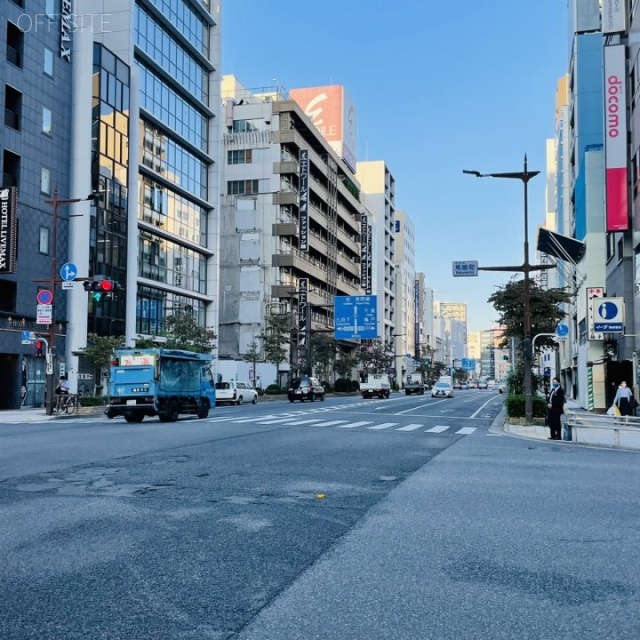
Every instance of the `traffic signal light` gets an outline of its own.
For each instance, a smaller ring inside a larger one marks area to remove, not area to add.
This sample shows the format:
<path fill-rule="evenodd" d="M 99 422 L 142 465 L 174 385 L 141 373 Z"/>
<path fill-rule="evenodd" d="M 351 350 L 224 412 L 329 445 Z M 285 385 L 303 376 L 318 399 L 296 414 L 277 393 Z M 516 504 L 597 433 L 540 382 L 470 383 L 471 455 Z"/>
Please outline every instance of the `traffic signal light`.
<path fill-rule="evenodd" d="M 109 278 L 96 276 L 90 280 L 85 281 L 83 284 L 85 291 L 92 292 L 92 297 L 94 301 L 99 302 L 103 299 L 111 299 L 114 293 L 118 291 L 122 288 L 120 284 Z"/>
<path fill-rule="evenodd" d="M 35 348 L 35 356 L 38 357 L 43 357 L 44 355 L 44 341 L 40 340 L 38 340 L 34 342 Z"/>

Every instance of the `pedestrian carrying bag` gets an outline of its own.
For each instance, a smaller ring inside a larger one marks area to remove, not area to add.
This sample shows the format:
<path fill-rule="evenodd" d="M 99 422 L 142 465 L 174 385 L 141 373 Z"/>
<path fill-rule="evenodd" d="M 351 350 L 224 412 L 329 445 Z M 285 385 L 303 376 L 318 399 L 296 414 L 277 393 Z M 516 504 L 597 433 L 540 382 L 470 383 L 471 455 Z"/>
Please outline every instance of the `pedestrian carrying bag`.
<path fill-rule="evenodd" d="M 607 415 L 616 416 L 621 416 L 620 411 L 618 407 L 614 404 L 606 411 Z"/>

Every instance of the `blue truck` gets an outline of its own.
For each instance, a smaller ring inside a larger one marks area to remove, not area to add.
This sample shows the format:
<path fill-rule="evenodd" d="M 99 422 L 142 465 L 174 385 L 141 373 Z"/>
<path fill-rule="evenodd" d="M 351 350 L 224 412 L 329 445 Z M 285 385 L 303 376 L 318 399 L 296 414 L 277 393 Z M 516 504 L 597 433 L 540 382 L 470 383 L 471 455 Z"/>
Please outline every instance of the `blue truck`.
<path fill-rule="evenodd" d="M 141 423 L 145 416 L 158 416 L 162 422 L 175 422 L 181 414 L 194 414 L 201 418 L 207 418 L 210 409 L 215 407 L 215 383 L 210 369 L 211 355 L 173 349 L 119 349 L 115 353 L 110 369 L 109 400 L 105 413 L 109 419 L 122 415 L 128 423 Z"/>

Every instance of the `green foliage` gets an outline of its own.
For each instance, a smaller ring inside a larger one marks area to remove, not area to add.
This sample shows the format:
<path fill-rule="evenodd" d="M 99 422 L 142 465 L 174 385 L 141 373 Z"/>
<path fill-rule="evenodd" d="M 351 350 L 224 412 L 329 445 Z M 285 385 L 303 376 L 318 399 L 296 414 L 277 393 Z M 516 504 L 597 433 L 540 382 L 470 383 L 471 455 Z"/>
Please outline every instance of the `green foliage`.
<path fill-rule="evenodd" d="M 279 385 L 275 384 L 272 384 L 267 386 L 267 387 L 264 391 L 265 395 L 278 395 L 282 393 L 283 393 L 283 391 Z"/>
<path fill-rule="evenodd" d="M 108 400 L 108 396 L 83 396 L 79 398 L 79 405 L 83 407 L 102 406 L 106 404 Z"/>
<path fill-rule="evenodd" d="M 314 371 L 319 372 L 319 378 L 326 378 L 333 367 L 335 361 L 337 348 L 335 339 L 330 335 L 322 333 L 318 333 L 311 336 L 311 363 Z"/>
<path fill-rule="evenodd" d="M 287 355 L 287 346 L 291 339 L 292 319 L 289 314 L 275 314 L 266 316 L 266 322 L 265 331 L 260 337 L 264 354 L 265 361 L 275 365 L 277 372 L 276 379 L 280 381 L 280 364 L 286 361 Z"/>
<path fill-rule="evenodd" d="M 336 392 L 347 392 L 351 390 L 351 380 L 347 378 L 342 377 L 336 379 L 335 383 L 334 388 Z"/>
<path fill-rule="evenodd" d="M 391 366 L 393 357 L 389 355 L 389 349 L 387 345 L 379 339 L 375 339 L 363 343 L 360 352 L 360 360 L 362 363 L 362 368 L 367 374 L 372 373 L 387 373 L 387 368 Z"/>
<path fill-rule="evenodd" d="M 210 329 L 199 326 L 196 319 L 191 313 L 182 312 L 165 317 L 165 336 L 167 339 L 166 348 L 186 350 L 201 353 L 211 353 L 214 347 L 214 340 L 217 338 L 215 332 Z"/>
<path fill-rule="evenodd" d="M 507 384 L 509 393 L 520 394 L 524 394 L 524 361 L 520 360 L 517 365 L 507 377 Z M 535 395 L 538 390 L 542 388 L 544 382 L 544 378 L 533 373 L 531 374 L 532 384 L 532 393 Z"/>
<path fill-rule="evenodd" d="M 509 417 L 525 417 L 525 396 L 521 394 L 513 394 L 511 393 L 505 397 L 505 408 L 506 412 Z M 540 396 L 533 396 L 533 417 L 542 417 L 546 416 L 547 406 L 546 400 Z"/>
<path fill-rule="evenodd" d="M 114 353 L 116 349 L 124 347 L 125 339 L 123 336 L 100 336 L 94 333 L 87 334 L 87 346 L 84 350 L 84 355 L 92 361 L 97 368 L 101 369 L 107 367 L 113 358 Z"/>
<path fill-rule="evenodd" d="M 349 379 L 350 381 L 353 370 L 357 367 L 358 363 L 356 359 L 345 354 L 341 354 L 341 356 L 335 361 L 334 366 L 334 370 L 340 378 Z"/>
<path fill-rule="evenodd" d="M 248 346 L 248 350 L 243 357 L 246 362 L 254 363 L 261 359 L 261 354 L 256 340 L 253 340 Z"/>
<path fill-rule="evenodd" d="M 135 347 L 138 349 L 151 349 L 159 347 L 153 340 L 152 338 L 140 338 L 135 340 Z"/>
<path fill-rule="evenodd" d="M 529 293 L 531 321 L 531 337 L 544 333 L 555 333 L 556 326 L 567 316 L 560 306 L 571 302 L 570 294 L 559 288 L 544 289 L 534 281 L 530 280 Z M 514 277 L 509 283 L 492 294 L 488 300 L 500 315 L 497 321 L 505 328 L 501 348 L 507 347 L 509 338 L 516 338 L 521 339 L 524 335 L 524 279 L 516 280 Z M 551 337 L 542 336 L 536 343 L 536 348 L 555 345 Z"/>
<path fill-rule="evenodd" d="M 324 388 L 327 393 L 330 393 L 334 391 L 334 388 L 330 381 L 321 381 L 321 384 Z"/>

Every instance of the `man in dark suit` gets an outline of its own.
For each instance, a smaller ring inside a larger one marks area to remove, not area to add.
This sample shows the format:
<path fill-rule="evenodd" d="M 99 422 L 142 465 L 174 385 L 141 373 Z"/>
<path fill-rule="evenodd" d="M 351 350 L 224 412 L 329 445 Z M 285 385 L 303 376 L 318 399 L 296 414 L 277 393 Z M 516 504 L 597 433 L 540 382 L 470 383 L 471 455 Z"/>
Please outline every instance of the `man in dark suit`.
<path fill-rule="evenodd" d="M 551 389 L 547 399 L 547 423 L 550 429 L 550 435 L 549 439 L 556 440 L 561 440 L 561 417 L 564 411 L 564 405 L 566 400 L 564 391 L 561 386 L 558 378 L 553 378 Z"/>

